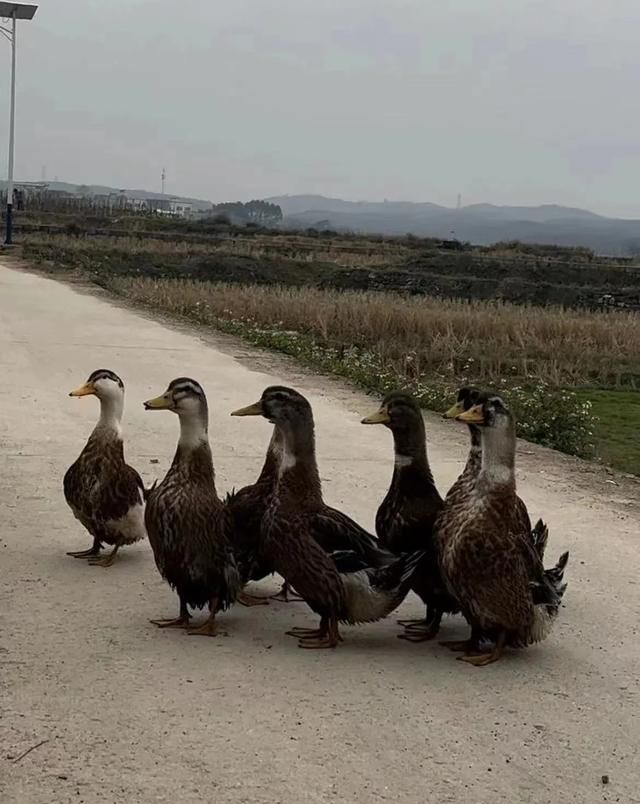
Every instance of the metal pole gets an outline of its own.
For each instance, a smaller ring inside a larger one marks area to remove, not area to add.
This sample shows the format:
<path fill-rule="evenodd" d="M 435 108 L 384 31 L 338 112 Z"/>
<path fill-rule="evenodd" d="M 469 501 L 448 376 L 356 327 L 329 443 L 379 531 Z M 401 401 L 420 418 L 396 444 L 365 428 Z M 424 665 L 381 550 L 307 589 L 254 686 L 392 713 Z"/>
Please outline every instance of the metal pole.
<path fill-rule="evenodd" d="M 11 76 L 10 105 L 10 118 L 8 172 L 5 244 L 12 245 L 12 223 L 13 201 L 14 175 L 14 152 L 15 130 L 15 86 L 16 64 L 16 12 L 14 8 L 12 16 L 12 37 L 11 41 L 12 53 Z"/>

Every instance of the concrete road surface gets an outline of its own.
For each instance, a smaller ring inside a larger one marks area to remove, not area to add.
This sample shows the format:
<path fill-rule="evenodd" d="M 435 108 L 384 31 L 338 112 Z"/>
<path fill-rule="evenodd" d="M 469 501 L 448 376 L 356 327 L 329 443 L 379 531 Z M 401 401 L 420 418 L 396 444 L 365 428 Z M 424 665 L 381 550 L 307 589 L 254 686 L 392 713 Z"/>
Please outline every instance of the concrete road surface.
<path fill-rule="evenodd" d="M 179 375 L 191 375 L 202 383 L 209 395 L 213 452 L 221 492 L 255 479 L 270 433 L 265 421 L 229 418 L 230 410 L 255 401 L 266 384 L 293 383 L 310 397 L 316 414 L 319 460 L 327 498 L 370 527 L 392 471 L 390 435 L 382 428 L 362 428 L 358 422 L 376 403 L 330 380 L 306 375 L 292 364 L 227 339 L 165 324 L 110 303 L 104 296 L 0 266 L 0 803 L 177 802 L 296 804 L 307 802 L 497 803 L 640 802 L 638 631 L 640 571 L 637 484 L 523 442 L 519 447 L 519 489 L 533 516 L 544 515 L 551 528 L 549 559 L 570 548 L 570 586 L 556 630 L 548 641 L 481 670 L 460 663 L 444 648 L 432 643 L 414 645 L 398 640 L 395 619 L 360 628 L 344 628 L 346 640 L 336 651 L 302 652 L 284 632 L 290 625 L 313 625 L 316 620 L 303 603 L 277 604 L 255 610 L 237 607 L 222 617 L 230 636 L 207 640 L 155 629 L 147 619 L 177 614 L 177 598 L 158 577 L 147 542 L 125 550 L 112 569 L 93 568 L 64 554 L 90 545 L 87 536 L 66 507 L 61 488 L 62 474 L 81 449 L 98 413 L 97 400 L 66 397 L 96 367 L 115 369 L 126 383 L 125 443 L 128 458 L 148 482 L 166 470 L 174 452 L 178 421 L 170 413 L 144 413 L 141 403 Z M 453 482 L 465 459 L 466 434 L 458 424 L 428 417 L 429 454 L 442 492 Z M 443 639 L 467 633 L 457 617 L 444 623 Z M 421 607 L 413 597 L 401 609 L 402 615 L 421 615 Z"/>

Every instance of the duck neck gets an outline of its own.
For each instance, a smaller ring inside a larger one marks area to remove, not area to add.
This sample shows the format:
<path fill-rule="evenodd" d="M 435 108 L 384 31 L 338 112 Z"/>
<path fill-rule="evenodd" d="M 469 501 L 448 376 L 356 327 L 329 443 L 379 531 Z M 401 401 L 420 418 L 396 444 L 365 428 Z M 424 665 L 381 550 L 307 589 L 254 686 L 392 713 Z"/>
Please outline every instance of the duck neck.
<path fill-rule="evenodd" d="M 100 416 L 95 429 L 113 434 L 120 439 L 122 438 L 121 421 L 122 421 L 124 406 L 124 399 L 122 395 L 117 396 L 110 396 L 100 399 Z"/>
<path fill-rule="evenodd" d="M 394 448 L 394 465 L 393 484 L 397 486 L 416 479 L 433 483 L 433 478 L 428 459 L 426 445 L 426 436 L 423 424 L 409 430 L 393 430 Z"/>
<path fill-rule="evenodd" d="M 180 435 L 178 445 L 179 448 L 185 451 L 191 451 L 208 442 L 208 422 L 206 414 L 198 412 L 187 412 L 180 414 L 179 418 L 180 422 Z"/>
<path fill-rule="evenodd" d="M 281 433 L 277 427 L 274 427 L 272 435 L 267 450 L 265 461 L 257 482 L 262 483 L 271 482 L 275 476 L 276 478 L 280 459 L 279 457 L 282 450 Z"/>
<path fill-rule="evenodd" d="M 173 465 L 187 464 L 206 480 L 213 480 L 214 476 L 212 457 L 208 436 L 208 417 L 206 411 L 194 411 L 180 414 L 180 435 Z"/>
<path fill-rule="evenodd" d="M 276 428 L 280 432 L 275 436 L 276 440 L 276 452 L 278 460 L 277 473 L 279 485 L 292 489 L 293 493 L 299 496 L 301 502 L 306 503 L 316 500 L 321 500 L 321 484 L 316 460 L 314 426 L 312 420 L 285 424 Z"/>
<path fill-rule="evenodd" d="M 485 484 L 490 487 L 498 487 L 510 489 L 515 492 L 515 454 L 516 444 L 515 427 L 513 422 L 509 420 L 498 426 L 487 427 L 483 428 L 481 433 L 482 453 L 481 476 Z"/>
<path fill-rule="evenodd" d="M 465 474 L 477 475 L 481 468 L 482 462 L 482 437 L 480 429 L 474 425 L 469 425 L 470 439 L 470 449 L 464 471 Z"/>

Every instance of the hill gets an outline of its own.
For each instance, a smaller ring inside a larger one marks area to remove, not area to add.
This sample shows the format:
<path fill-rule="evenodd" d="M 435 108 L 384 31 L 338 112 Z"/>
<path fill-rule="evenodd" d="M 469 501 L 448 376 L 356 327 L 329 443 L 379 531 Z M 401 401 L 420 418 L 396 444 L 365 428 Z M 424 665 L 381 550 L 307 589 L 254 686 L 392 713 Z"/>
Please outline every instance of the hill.
<path fill-rule="evenodd" d="M 412 234 L 423 237 L 454 238 L 480 245 L 488 245 L 501 241 L 518 240 L 527 243 L 551 243 L 564 246 L 583 246 L 602 254 L 621 256 L 640 254 L 640 220 L 631 220 L 608 218 L 586 210 L 556 205 L 545 205 L 534 207 L 518 207 L 477 204 L 454 209 L 430 203 L 390 202 L 352 202 L 315 195 L 278 196 L 267 199 L 281 207 L 285 216 L 284 226 L 302 228 L 313 227 L 352 231 L 365 234 L 378 233 L 392 235 Z"/>

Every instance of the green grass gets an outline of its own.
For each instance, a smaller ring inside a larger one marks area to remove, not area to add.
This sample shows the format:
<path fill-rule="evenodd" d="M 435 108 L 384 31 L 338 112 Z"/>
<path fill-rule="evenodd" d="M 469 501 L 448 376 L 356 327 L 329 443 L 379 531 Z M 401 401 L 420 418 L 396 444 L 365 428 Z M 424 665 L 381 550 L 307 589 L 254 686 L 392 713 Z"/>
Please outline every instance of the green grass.
<path fill-rule="evenodd" d="M 640 476 L 640 391 L 615 391 L 590 389 L 577 392 L 579 397 L 592 402 L 592 412 L 597 418 L 594 428 L 595 450 L 600 460 L 616 469 Z"/>

